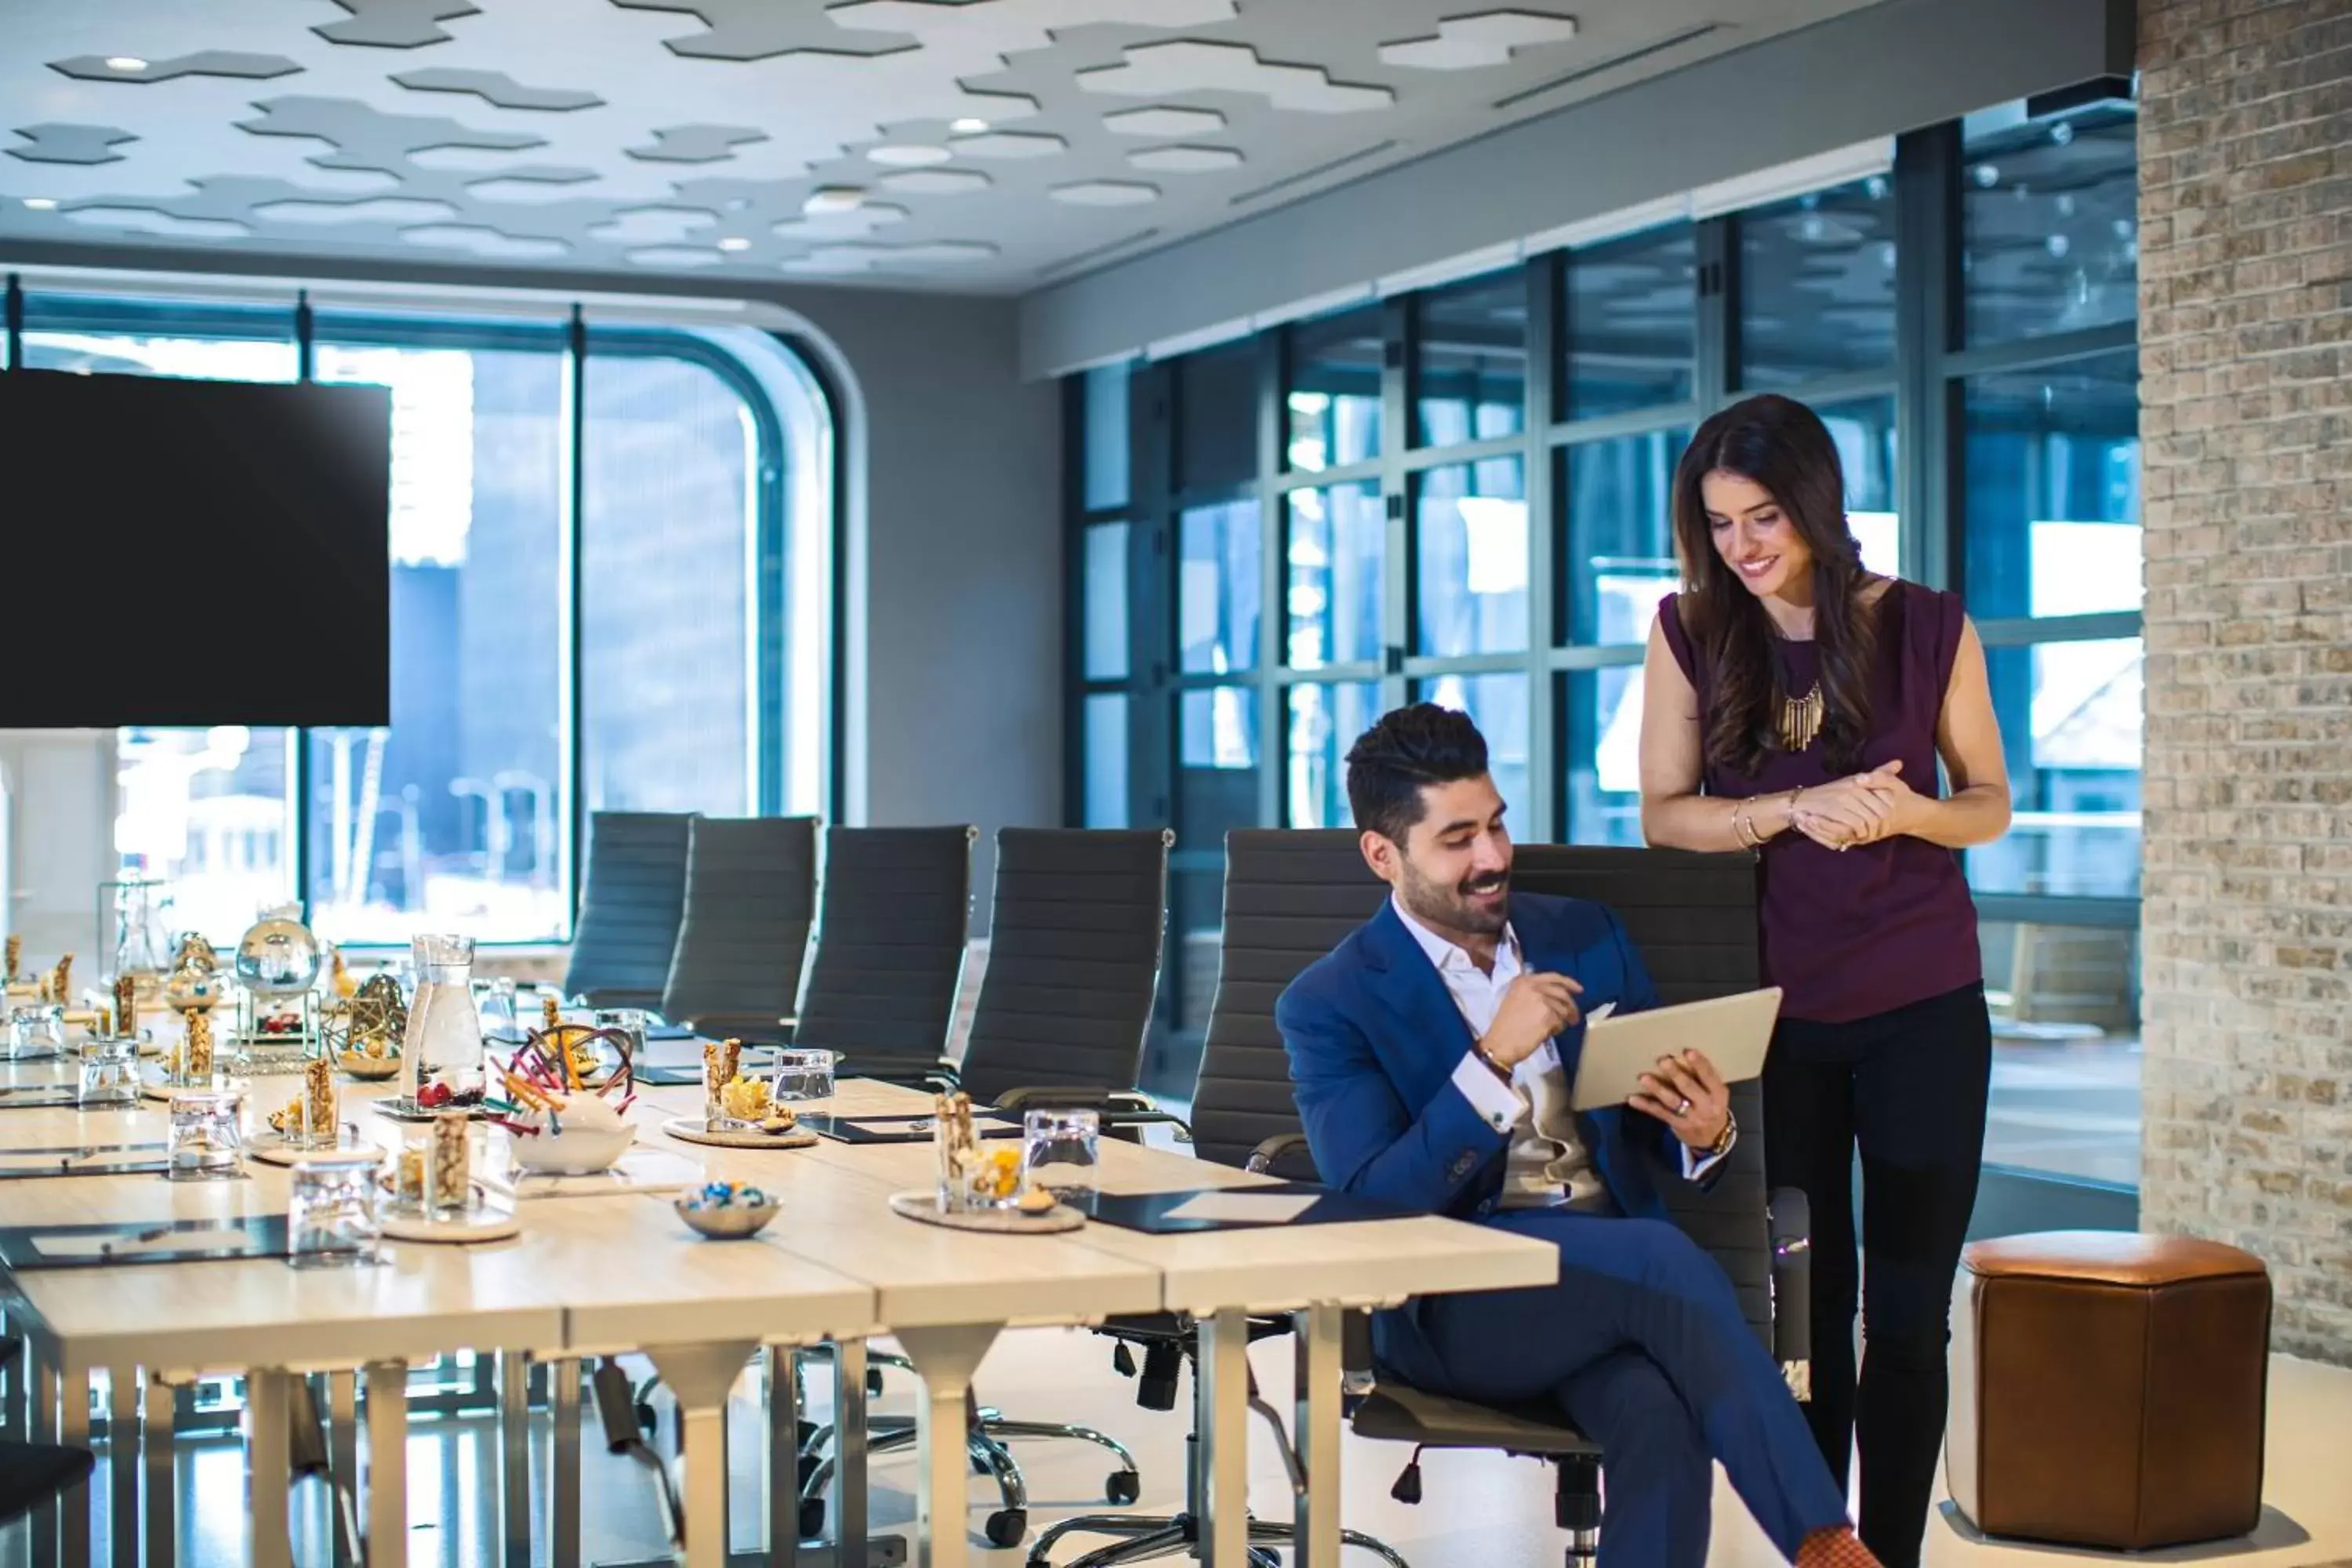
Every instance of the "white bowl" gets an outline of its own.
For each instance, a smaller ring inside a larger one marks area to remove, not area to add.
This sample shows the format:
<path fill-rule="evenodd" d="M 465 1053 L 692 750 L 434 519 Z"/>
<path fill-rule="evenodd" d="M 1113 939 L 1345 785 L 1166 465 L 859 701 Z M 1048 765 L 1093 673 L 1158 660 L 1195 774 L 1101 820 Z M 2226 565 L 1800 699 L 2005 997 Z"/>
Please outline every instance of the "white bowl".
<path fill-rule="evenodd" d="M 537 1173 L 589 1174 L 608 1170 L 634 1142 L 635 1131 L 609 1103 L 591 1094 L 573 1095 L 557 1119 L 561 1132 L 548 1132 L 546 1113 L 530 1111 L 516 1120 L 543 1130 L 534 1135 L 509 1134 L 513 1163 L 520 1170 Z"/>

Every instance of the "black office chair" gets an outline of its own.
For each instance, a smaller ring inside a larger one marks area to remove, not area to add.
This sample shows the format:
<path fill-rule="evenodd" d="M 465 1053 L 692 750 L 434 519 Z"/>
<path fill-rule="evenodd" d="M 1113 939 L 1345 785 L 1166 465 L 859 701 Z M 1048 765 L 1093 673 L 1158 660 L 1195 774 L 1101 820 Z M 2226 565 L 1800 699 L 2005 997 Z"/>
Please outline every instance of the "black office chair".
<path fill-rule="evenodd" d="M 1231 833 L 1221 974 L 1192 1114 L 1195 1147 L 1203 1156 L 1314 1180 L 1291 1099 L 1286 1055 L 1273 1016 L 1275 1001 L 1297 974 L 1375 911 L 1388 891 L 1363 865 L 1353 831 Z M 1599 899 L 1616 907 L 1668 1004 L 1749 989 L 1756 984 L 1755 868 L 1751 856 L 1696 856 L 1678 852 L 1520 846 L 1513 877 L 1517 889 Z M 1597 1549 L 1600 1500 L 1599 1448 L 1549 1406 L 1507 1411 L 1431 1394 L 1371 1372 L 1368 1318 L 1349 1314 L 1348 1355 L 1354 1432 L 1416 1447 L 1392 1493 L 1406 1503 L 1420 1500 L 1419 1450 L 1424 1447 L 1496 1448 L 1557 1463 L 1556 1521 L 1570 1533 L 1570 1563 L 1589 1563 Z M 1674 1216 L 1730 1274 L 1749 1321 L 1779 1355 L 1793 1388 L 1804 1389 L 1808 1232 L 1801 1194 L 1777 1195 L 1769 1223 L 1762 1178 L 1763 1142 L 1759 1087 L 1747 1083 L 1733 1091 L 1743 1134 L 1725 1174 L 1704 1194 L 1665 1181 Z M 1170 1520 L 1098 1516 L 1069 1520 L 1042 1534 L 1028 1562 L 1040 1568 L 1066 1533 L 1116 1534 L 1121 1543 L 1076 1559 L 1066 1568 L 1108 1568 L 1182 1549 L 1195 1538 L 1194 1509 Z M 1190 1323 L 1167 1317 L 1112 1320 L 1103 1331 L 1144 1348 L 1142 1404 L 1172 1406 L 1176 1376 L 1193 1345 Z M 1252 1523 L 1252 1541 L 1285 1539 L 1284 1526 Z M 1253 1338 L 1281 1329 L 1253 1323 Z M 1349 1542 L 1386 1554 L 1376 1542 Z M 1278 1419 L 1265 1412 L 1286 1447 Z"/>
<path fill-rule="evenodd" d="M 1006 829 L 999 833 L 989 957 L 960 1070 L 940 1063 L 907 1076 L 939 1084 L 959 1083 L 978 1102 L 1013 1111 L 1040 1104 L 1096 1109 L 1114 1131 L 1129 1133 L 1145 1121 L 1174 1121 L 1135 1090 L 1157 985 L 1165 922 L 1168 851 L 1173 837 L 1163 830 Z M 1104 1490 L 1109 1502 L 1131 1502 L 1140 1492 L 1133 1455 L 1114 1438 L 1089 1426 L 1017 1420 L 973 1402 L 968 1447 L 973 1464 L 996 1480 L 1002 1506 L 985 1522 L 985 1535 L 998 1546 L 1016 1544 L 1026 1532 L 1026 1480 L 1005 1443 L 1013 1438 L 1061 1438 L 1092 1443 L 1116 1459 Z M 833 1435 L 821 1427 L 803 1447 L 803 1520 L 818 1517 L 832 1463 L 820 1456 Z M 912 1447 L 918 1435 L 908 1418 L 886 1416 L 870 1421 L 871 1453 Z M 903 1358 L 877 1352 L 872 1366 L 908 1368 Z"/>
<path fill-rule="evenodd" d="M 840 1052 L 845 1073 L 919 1074 L 940 1066 L 951 1028 L 969 931 L 971 847 L 978 831 L 971 826 L 903 828 L 834 827 L 826 831 L 823 881 L 818 898 L 816 936 L 794 1033 L 794 1044 Z"/>
<path fill-rule="evenodd" d="M 814 913 L 816 820 L 809 817 L 696 818 L 690 825 L 683 912 L 660 1005 L 665 1016 L 711 1036 L 730 1035 L 759 1044 L 789 1039 Z"/>
<path fill-rule="evenodd" d="M 581 908 L 562 990 L 597 1008 L 659 1009 L 682 919 L 691 814 L 600 812 L 592 815 Z"/>

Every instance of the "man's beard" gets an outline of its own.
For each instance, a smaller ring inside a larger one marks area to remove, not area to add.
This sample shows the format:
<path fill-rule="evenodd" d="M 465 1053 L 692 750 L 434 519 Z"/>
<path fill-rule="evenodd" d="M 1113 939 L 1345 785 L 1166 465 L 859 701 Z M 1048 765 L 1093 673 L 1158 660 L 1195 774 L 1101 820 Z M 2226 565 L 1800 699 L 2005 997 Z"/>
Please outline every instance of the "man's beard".
<path fill-rule="evenodd" d="M 1442 885 L 1423 876 L 1409 859 L 1403 862 L 1404 880 L 1398 893 L 1406 909 L 1423 923 L 1438 929 L 1481 936 L 1500 935 L 1508 921 L 1508 898 L 1488 909 L 1473 902 L 1469 896 L 1474 889 L 1483 891 L 1498 887 L 1507 891 L 1509 878 L 1508 871 L 1479 873 L 1458 884 Z"/>

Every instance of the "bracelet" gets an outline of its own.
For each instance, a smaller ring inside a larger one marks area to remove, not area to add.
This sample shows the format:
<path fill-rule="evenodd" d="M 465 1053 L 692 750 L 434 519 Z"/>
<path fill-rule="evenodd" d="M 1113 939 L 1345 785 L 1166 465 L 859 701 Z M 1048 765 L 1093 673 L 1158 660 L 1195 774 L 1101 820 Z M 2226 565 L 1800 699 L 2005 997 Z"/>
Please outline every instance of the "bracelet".
<path fill-rule="evenodd" d="M 1725 1129 L 1706 1152 L 1711 1158 L 1720 1158 L 1729 1151 L 1737 1138 L 1738 1129 L 1736 1115 L 1727 1110 Z"/>
<path fill-rule="evenodd" d="M 1760 847 L 1762 839 L 1756 830 L 1749 816 L 1751 803 L 1746 799 L 1736 804 L 1732 820 L 1732 826 L 1736 841 L 1742 847 L 1752 851 Z"/>
<path fill-rule="evenodd" d="M 1478 1059 L 1503 1082 L 1507 1085 L 1512 1082 L 1513 1075 L 1511 1069 L 1495 1058 L 1488 1051 L 1482 1039 L 1473 1042 L 1472 1050 Z"/>

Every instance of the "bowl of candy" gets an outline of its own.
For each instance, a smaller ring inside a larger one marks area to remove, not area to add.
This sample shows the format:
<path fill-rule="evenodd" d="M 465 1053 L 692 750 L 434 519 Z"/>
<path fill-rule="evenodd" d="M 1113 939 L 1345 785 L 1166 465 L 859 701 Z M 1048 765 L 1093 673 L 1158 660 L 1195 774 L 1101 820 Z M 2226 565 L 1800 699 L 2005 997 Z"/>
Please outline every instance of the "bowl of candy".
<path fill-rule="evenodd" d="M 679 1215 L 690 1227 L 704 1237 L 716 1239 L 740 1239 L 754 1236 L 772 1219 L 780 1207 L 780 1201 L 754 1185 L 728 1182 L 716 1182 L 681 1194 L 674 1202 Z"/>

